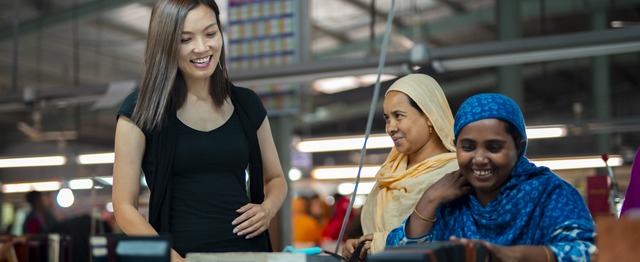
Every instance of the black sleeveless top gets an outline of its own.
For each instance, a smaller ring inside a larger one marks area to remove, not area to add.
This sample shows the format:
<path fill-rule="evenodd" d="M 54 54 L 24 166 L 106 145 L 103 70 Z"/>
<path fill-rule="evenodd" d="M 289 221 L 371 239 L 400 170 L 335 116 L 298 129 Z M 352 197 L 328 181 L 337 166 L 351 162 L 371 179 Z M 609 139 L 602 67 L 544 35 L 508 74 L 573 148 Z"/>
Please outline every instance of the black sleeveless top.
<path fill-rule="evenodd" d="M 169 229 L 172 241 L 172 247 L 182 256 L 192 252 L 219 252 L 245 251 L 267 252 L 267 238 L 264 233 L 249 240 L 232 232 L 234 226 L 230 223 L 239 215 L 234 211 L 250 202 L 247 189 L 245 170 L 249 162 L 249 143 L 243 131 L 238 112 L 239 108 L 235 107 L 232 115 L 221 127 L 208 131 L 197 131 L 178 120 L 171 123 L 177 125 L 175 149 L 171 169 Z M 257 95 L 252 91 L 242 88 L 238 96 L 254 119 L 265 120 L 266 111 Z M 135 104 L 134 93 L 124 101 L 119 114 L 131 117 Z M 254 126 L 261 126 L 257 121 Z"/>

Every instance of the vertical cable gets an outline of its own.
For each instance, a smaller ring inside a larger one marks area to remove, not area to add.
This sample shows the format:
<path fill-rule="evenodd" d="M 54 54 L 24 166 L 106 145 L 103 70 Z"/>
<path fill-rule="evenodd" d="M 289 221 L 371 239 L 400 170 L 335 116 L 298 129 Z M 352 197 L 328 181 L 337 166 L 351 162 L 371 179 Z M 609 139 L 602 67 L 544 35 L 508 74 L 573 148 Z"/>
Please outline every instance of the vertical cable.
<path fill-rule="evenodd" d="M 14 6 L 13 29 L 13 57 L 12 80 L 12 93 L 18 93 L 18 63 L 19 39 L 20 15 L 19 17 L 20 11 L 20 0 L 14 0 Z"/>
<path fill-rule="evenodd" d="M 353 193 L 344 219 L 342 224 L 341 229 L 334 253 L 338 253 L 341 242 L 354 204 L 361 175 L 361 171 L 363 166 L 364 158 L 366 154 L 366 146 L 370 133 L 377 103 L 380 87 L 380 77 L 384 68 L 386 57 L 388 44 L 390 36 L 395 7 L 395 0 L 392 0 L 390 9 L 387 17 L 386 26 L 383 39 L 382 48 L 380 54 L 376 82 L 374 87 L 374 91 L 369 111 L 364 142 L 361 153 L 357 175 Z"/>
<path fill-rule="evenodd" d="M 371 19 L 369 27 L 370 33 L 369 38 L 370 36 L 369 47 L 369 54 L 375 54 L 375 31 L 376 13 L 376 9 L 375 5 L 376 1 L 372 0 L 370 7 L 370 15 Z"/>

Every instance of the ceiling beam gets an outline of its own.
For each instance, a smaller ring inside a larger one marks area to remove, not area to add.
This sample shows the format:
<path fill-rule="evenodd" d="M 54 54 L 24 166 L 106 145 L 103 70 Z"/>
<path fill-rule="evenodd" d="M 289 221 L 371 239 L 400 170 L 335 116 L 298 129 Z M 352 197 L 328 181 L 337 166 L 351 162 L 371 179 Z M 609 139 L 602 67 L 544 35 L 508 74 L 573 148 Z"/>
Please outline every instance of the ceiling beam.
<path fill-rule="evenodd" d="M 451 0 L 437 0 L 437 1 L 450 8 L 456 13 L 465 13 L 467 10 L 467 8 L 462 4 L 458 2 L 455 2 Z"/>
<path fill-rule="evenodd" d="M 87 16 L 102 11 L 109 10 L 133 3 L 138 2 L 143 3 L 154 2 L 154 0 L 112 0 L 108 1 L 96 0 L 95 1 L 83 3 L 63 10 L 55 11 L 41 17 L 21 22 L 19 25 L 19 35 L 24 35 L 45 28 L 78 18 Z M 0 29 L 0 42 L 8 40 L 14 37 L 14 30 L 13 26 L 8 26 Z"/>
<path fill-rule="evenodd" d="M 471 24 L 481 24 L 483 28 L 491 29 L 493 27 L 487 25 L 495 24 L 495 11 L 492 5 L 491 7 L 482 8 L 452 16 L 445 17 L 440 19 L 426 22 L 419 26 L 417 30 L 412 27 L 407 27 L 399 30 L 395 30 L 395 33 L 403 35 L 411 39 L 416 39 L 415 31 L 424 32 L 429 32 L 431 36 L 436 36 L 450 32 L 454 32 L 460 28 L 467 27 Z M 570 13 L 585 12 L 589 12 L 589 8 L 588 3 L 568 1 L 548 1 L 545 12 L 547 16 L 552 16 Z M 335 48 L 327 50 L 314 54 L 315 58 L 320 59 L 342 55 L 357 52 L 367 48 L 371 40 L 369 39 L 364 39 L 357 41 L 353 41 Z M 539 0 L 521 0 L 520 8 L 521 12 L 521 20 L 525 20 L 537 18 L 540 16 Z M 620 0 L 616 2 L 615 6 L 619 6 L 639 4 L 640 0 Z M 377 36 L 375 41 L 380 43 L 382 36 Z"/>
<path fill-rule="evenodd" d="M 345 0 L 345 2 L 349 3 L 363 10 L 369 11 L 371 7 L 365 3 L 362 2 L 357 0 Z M 397 27 L 398 28 L 405 28 L 406 26 L 398 17 L 394 17 L 392 22 L 393 26 Z M 376 16 L 381 18 L 384 20 L 386 20 L 388 16 L 388 14 L 389 13 L 380 11 L 374 8 L 374 12 Z"/>
<path fill-rule="evenodd" d="M 321 33 L 331 37 L 337 40 L 341 43 L 345 43 L 349 42 L 349 41 L 348 37 L 344 34 L 336 32 L 334 32 L 322 27 L 315 23 L 312 23 L 312 29 L 320 32 Z"/>

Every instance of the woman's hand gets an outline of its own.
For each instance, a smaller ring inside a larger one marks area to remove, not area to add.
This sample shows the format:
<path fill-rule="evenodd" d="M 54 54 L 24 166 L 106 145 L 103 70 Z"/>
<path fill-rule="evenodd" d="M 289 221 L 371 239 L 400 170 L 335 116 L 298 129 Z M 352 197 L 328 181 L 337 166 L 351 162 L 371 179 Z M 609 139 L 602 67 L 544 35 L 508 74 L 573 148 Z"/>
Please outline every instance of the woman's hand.
<path fill-rule="evenodd" d="M 544 253 L 540 254 L 532 253 L 534 254 L 527 254 L 531 251 L 539 251 L 535 250 L 539 246 L 505 246 L 496 244 L 481 240 L 475 239 L 458 238 L 451 236 L 450 241 L 463 244 L 472 246 L 477 243 L 483 245 L 487 249 L 490 254 L 492 262 L 513 261 L 532 261 L 532 258 L 539 258 L 546 259 Z"/>
<path fill-rule="evenodd" d="M 271 214 L 261 205 L 250 203 L 242 207 L 235 211 L 241 215 L 232 222 L 232 225 L 238 225 L 234 228 L 233 232 L 239 236 L 246 236 L 247 239 L 257 236 L 268 229 L 271 220 L 274 214 Z"/>
<path fill-rule="evenodd" d="M 428 193 L 429 195 L 428 199 L 436 200 L 440 204 L 449 202 L 454 200 L 473 191 L 473 189 L 464 177 L 462 173 L 458 170 L 456 170 L 447 174 L 439 180 L 426 190 L 422 198 L 425 198 Z"/>
<path fill-rule="evenodd" d="M 371 241 L 373 241 L 373 234 L 368 234 L 363 236 L 358 239 L 348 239 L 343 246 L 341 252 L 342 256 L 348 259 L 350 259 L 352 255 L 356 255 L 358 254 L 353 254 L 358 244 L 364 241 L 365 241 L 365 244 L 362 249 L 360 255 L 359 253 L 359 258 L 362 259 L 366 258 L 367 254 L 371 247 Z"/>

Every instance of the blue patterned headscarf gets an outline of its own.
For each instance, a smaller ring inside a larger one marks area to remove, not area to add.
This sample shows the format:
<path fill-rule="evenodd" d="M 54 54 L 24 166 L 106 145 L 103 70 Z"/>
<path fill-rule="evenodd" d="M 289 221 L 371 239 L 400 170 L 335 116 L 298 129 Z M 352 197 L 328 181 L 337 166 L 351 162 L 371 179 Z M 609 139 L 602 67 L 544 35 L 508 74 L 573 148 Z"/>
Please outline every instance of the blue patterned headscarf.
<path fill-rule="evenodd" d="M 490 118 L 503 120 L 513 125 L 518 131 L 524 140 L 523 148 L 520 152 L 518 161 L 511 175 L 516 177 L 538 171 L 544 171 L 538 168 L 524 156 L 528 143 L 523 115 L 517 103 L 510 98 L 504 95 L 492 93 L 483 93 L 468 98 L 461 106 L 456 113 L 454 125 L 454 139 L 457 139 L 460 132 L 467 124 L 481 120 Z M 516 144 L 518 141 L 514 141 Z"/>
<path fill-rule="evenodd" d="M 500 94 L 480 94 L 471 97 L 462 104 L 455 117 L 454 134 L 456 138 L 464 127 L 473 122 L 490 118 L 503 120 L 514 125 L 525 140 L 525 146 L 521 152 L 508 180 L 497 197 L 484 207 L 474 194 L 468 194 L 448 203 L 441 205 L 436 213 L 436 221 L 430 231 L 421 241 L 446 241 L 451 236 L 484 240 L 501 245 L 547 245 L 553 250 L 558 261 L 576 261 L 580 257 L 589 259 L 588 249 L 593 246 L 594 228 L 593 221 L 582 197 L 574 187 L 557 176 L 546 167 L 537 167 L 524 156 L 527 141 L 523 116 L 518 106 L 512 99 Z M 404 241 L 404 223 L 401 228 L 392 230 L 387 239 L 387 245 L 396 245 Z"/>
<path fill-rule="evenodd" d="M 473 95 L 463 103 L 457 112 L 454 125 L 454 135 L 456 140 L 462 128 L 471 123 L 479 120 L 491 118 L 501 119 L 510 123 L 515 126 L 526 142 L 527 139 L 525 125 L 523 115 L 519 107 L 515 101 L 505 95 L 489 93 Z M 526 144 L 520 155 L 523 156 L 526 149 Z"/>

